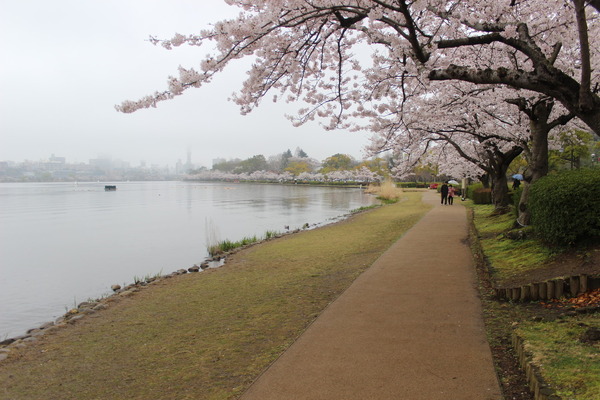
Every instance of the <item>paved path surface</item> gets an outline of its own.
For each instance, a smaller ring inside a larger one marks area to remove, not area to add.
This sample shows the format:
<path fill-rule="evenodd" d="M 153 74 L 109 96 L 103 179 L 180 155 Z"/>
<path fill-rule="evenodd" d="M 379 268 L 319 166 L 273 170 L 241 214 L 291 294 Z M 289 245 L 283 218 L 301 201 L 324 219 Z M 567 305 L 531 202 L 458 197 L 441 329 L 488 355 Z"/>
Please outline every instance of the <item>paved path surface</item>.
<path fill-rule="evenodd" d="M 452 206 L 440 206 L 436 193 L 425 192 L 424 200 L 436 206 L 403 237 L 393 245 L 335 301 L 323 313 L 291 347 L 267 370 L 243 396 L 241 400 L 298 400 L 302 399 L 319 400 L 385 400 L 437 400 L 496 400 L 502 398 L 485 333 L 481 313 L 481 305 L 476 292 L 473 264 L 470 251 L 464 241 L 467 237 L 466 211 L 459 200 Z"/>

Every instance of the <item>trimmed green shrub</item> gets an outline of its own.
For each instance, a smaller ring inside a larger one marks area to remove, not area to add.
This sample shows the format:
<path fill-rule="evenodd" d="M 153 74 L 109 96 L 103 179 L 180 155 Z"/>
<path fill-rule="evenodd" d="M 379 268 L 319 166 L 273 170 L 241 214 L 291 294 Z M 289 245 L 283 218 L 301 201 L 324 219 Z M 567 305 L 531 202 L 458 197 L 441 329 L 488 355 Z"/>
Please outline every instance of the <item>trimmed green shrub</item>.
<path fill-rule="evenodd" d="M 600 235 L 600 170 L 580 170 L 564 171 L 554 175 L 547 176 L 532 184 L 528 206 L 531 213 L 532 224 L 535 230 L 544 241 L 554 244 L 573 244 L 583 239 Z"/>
<path fill-rule="evenodd" d="M 413 182 L 399 182 L 396 184 L 398 187 L 405 188 L 427 188 L 429 187 L 429 183 Z"/>
<path fill-rule="evenodd" d="M 491 204 L 492 202 L 492 196 L 491 189 L 487 188 L 477 188 L 472 191 L 471 198 L 475 204 Z"/>
<path fill-rule="evenodd" d="M 483 188 L 483 184 L 481 182 L 477 182 L 467 186 L 466 191 L 466 197 L 470 199 L 473 199 L 473 194 L 474 190 Z"/>

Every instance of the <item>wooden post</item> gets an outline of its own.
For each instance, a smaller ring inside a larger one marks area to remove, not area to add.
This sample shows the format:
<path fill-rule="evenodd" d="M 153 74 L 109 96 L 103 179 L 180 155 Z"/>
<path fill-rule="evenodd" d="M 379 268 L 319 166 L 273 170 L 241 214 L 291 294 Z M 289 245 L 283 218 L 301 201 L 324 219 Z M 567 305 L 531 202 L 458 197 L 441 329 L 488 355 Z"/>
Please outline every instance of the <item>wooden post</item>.
<path fill-rule="evenodd" d="M 580 286 L 580 280 L 578 276 L 571 276 L 569 279 L 569 290 L 571 297 L 575 297 L 579 294 Z"/>
<path fill-rule="evenodd" d="M 520 298 L 521 301 L 526 301 L 530 300 L 531 296 L 531 289 L 530 285 L 526 285 L 521 287 L 521 291 Z"/>
<path fill-rule="evenodd" d="M 534 301 L 538 300 L 540 298 L 539 295 L 539 286 L 541 286 L 537 283 L 533 283 L 531 286 L 531 300 Z"/>
<path fill-rule="evenodd" d="M 546 282 L 542 282 L 538 284 L 539 292 L 539 298 L 540 300 L 544 300 L 548 299 L 547 294 L 547 286 Z"/>
<path fill-rule="evenodd" d="M 500 288 L 496 288 L 495 290 L 495 294 L 497 299 L 502 300 L 507 298 L 506 293 L 506 289 Z"/>
<path fill-rule="evenodd" d="M 580 275 L 580 293 L 584 293 L 588 291 L 588 279 L 587 275 Z"/>
<path fill-rule="evenodd" d="M 555 292 L 556 298 L 560 298 L 564 296 L 564 281 L 561 279 L 555 281 Z"/>
<path fill-rule="evenodd" d="M 512 288 L 511 291 L 511 300 L 514 301 L 519 301 L 521 296 L 521 289 L 519 288 Z"/>
<path fill-rule="evenodd" d="M 546 298 L 547 300 L 551 299 L 556 298 L 555 293 L 555 286 L 554 281 L 548 281 L 546 282 L 547 290 L 547 294 Z"/>

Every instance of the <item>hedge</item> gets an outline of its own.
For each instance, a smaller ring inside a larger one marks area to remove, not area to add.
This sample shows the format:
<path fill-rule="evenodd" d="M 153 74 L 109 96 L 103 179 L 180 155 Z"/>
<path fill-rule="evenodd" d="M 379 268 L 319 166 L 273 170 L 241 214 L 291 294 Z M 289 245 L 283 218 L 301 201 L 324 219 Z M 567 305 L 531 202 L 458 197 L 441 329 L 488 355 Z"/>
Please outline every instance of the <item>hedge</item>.
<path fill-rule="evenodd" d="M 487 188 L 484 188 L 482 183 L 478 182 L 468 186 L 466 189 L 466 197 L 472 200 L 476 204 L 491 204 L 492 202 L 491 189 Z"/>
<path fill-rule="evenodd" d="M 405 188 L 428 188 L 430 184 L 429 183 L 413 182 L 399 182 L 396 184 L 398 187 Z"/>
<path fill-rule="evenodd" d="M 475 204 L 491 204 L 492 202 L 492 196 L 491 189 L 487 188 L 478 188 L 473 190 L 471 195 L 472 199 Z"/>
<path fill-rule="evenodd" d="M 552 244 L 569 245 L 574 244 L 586 238 L 600 236 L 600 169 L 587 169 L 585 170 L 571 170 L 544 177 L 532 184 L 528 206 L 531 213 L 531 220 L 535 230 L 543 240 Z"/>

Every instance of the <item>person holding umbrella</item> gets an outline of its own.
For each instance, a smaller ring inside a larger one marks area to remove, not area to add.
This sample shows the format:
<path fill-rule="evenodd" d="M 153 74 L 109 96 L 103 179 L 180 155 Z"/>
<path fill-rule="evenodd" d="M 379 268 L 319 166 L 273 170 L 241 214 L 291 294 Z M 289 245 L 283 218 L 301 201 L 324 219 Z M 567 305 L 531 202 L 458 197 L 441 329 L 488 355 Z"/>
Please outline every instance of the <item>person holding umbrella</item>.
<path fill-rule="evenodd" d="M 512 176 L 513 180 L 512 188 L 513 190 L 517 190 L 518 189 L 520 185 L 520 181 L 523 180 L 523 175 L 521 174 L 516 174 Z"/>
<path fill-rule="evenodd" d="M 449 184 L 448 189 L 447 201 L 449 205 L 453 205 L 453 198 L 456 192 L 455 188 L 451 185 L 450 186 Z"/>
<path fill-rule="evenodd" d="M 457 189 L 452 186 L 453 185 L 457 185 L 460 183 L 459 182 L 453 179 L 448 181 L 447 182 L 449 187 L 448 188 L 447 204 L 453 205 L 453 199 L 457 193 Z"/>

